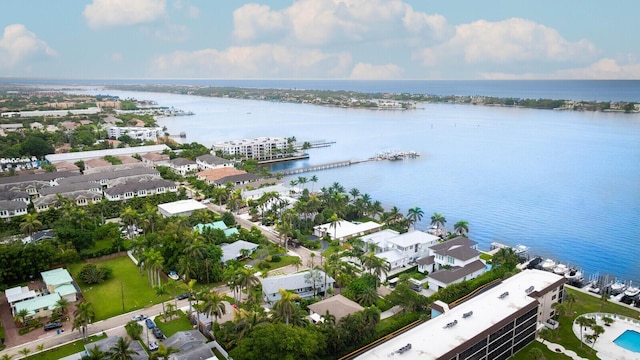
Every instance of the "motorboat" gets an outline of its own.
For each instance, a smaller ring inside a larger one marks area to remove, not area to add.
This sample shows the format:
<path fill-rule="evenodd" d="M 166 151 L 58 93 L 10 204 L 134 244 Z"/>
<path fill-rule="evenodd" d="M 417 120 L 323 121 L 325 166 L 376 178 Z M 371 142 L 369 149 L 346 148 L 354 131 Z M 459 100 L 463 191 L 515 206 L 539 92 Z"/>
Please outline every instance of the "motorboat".
<path fill-rule="evenodd" d="M 553 268 L 553 272 L 556 274 L 565 276 L 564 275 L 567 273 L 568 273 L 569 269 L 566 265 L 562 264 L 558 264 Z"/>
<path fill-rule="evenodd" d="M 619 280 L 616 280 L 610 287 L 610 291 L 613 296 L 617 295 L 625 291 L 627 287 L 627 285 L 623 282 Z"/>
<path fill-rule="evenodd" d="M 556 262 L 551 259 L 547 258 L 540 265 L 543 270 L 548 271 L 552 271 L 556 266 Z"/>
<path fill-rule="evenodd" d="M 568 283 L 573 284 L 577 283 L 581 283 L 585 280 L 584 279 L 582 272 L 576 269 L 572 268 L 571 268 L 565 273 L 565 277 Z"/>
<path fill-rule="evenodd" d="M 624 294 L 626 297 L 633 298 L 639 295 L 640 293 L 640 287 L 630 284 L 624 292 Z"/>

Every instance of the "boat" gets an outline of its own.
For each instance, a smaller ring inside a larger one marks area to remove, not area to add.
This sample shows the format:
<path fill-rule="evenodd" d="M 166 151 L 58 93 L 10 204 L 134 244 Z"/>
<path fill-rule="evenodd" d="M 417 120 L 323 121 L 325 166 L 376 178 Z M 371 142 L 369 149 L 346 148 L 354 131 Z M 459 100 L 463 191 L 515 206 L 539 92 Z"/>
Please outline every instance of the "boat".
<path fill-rule="evenodd" d="M 563 264 L 557 264 L 553 269 L 553 271 L 555 274 L 562 275 L 564 276 L 569 270 L 567 266 Z"/>
<path fill-rule="evenodd" d="M 625 283 L 619 280 L 616 280 L 610 287 L 610 293 L 615 296 L 625 291 L 627 287 Z"/>
<path fill-rule="evenodd" d="M 548 271 L 552 271 L 556 266 L 556 262 L 549 258 L 547 258 L 540 265 L 543 270 Z"/>
<path fill-rule="evenodd" d="M 177 280 L 179 279 L 179 275 L 175 272 L 177 271 L 170 271 L 170 275 L 169 273 L 168 277 L 173 280 Z"/>
<path fill-rule="evenodd" d="M 599 286 L 598 287 L 598 283 L 595 279 L 594 281 L 591 281 L 589 285 L 587 287 L 587 291 L 592 293 L 599 294 L 600 294 L 601 290 Z"/>
<path fill-rule="evenodd" d="M 584 279 L 582 272 L 576 269 L 572 268 L 571 268 L 565 273 L 565 277 L 568 283 L 571 284 L 582 283 Z"/>
<path fill-rule="evenodd" d="M 626 297 L 633 298 L 639 295 L 640 293 L 640 287 L 634 286 L 630 283 L 630 284 L 626 290 L 625 289 L 624 294 Z"/>

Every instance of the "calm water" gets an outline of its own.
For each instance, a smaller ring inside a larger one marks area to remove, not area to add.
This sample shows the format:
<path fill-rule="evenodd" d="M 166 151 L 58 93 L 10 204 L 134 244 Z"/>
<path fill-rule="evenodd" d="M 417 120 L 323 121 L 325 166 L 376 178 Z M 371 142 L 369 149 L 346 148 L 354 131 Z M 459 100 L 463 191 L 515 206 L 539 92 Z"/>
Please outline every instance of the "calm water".
<path fill-rule="evenodd" d="M 296 136 L 298 140 L 333 140 L 337 143 L 328 148 L 310 150 L 310 160 L 282 165 L 289 168 L 350 159 L 364 159 L 387 150 L 415 150 L 422 154 L 421 158 L 392 162 L 387 161 L 371 162 L 303 175 L 308 178 L 315 174 L 319 179 L 316 189 L 337 181 L 348 189 L 355 187 L 389 207 L 396 205 L 405 213 L 411 207 L 420 206 L 426 215 L 418 227 L 426 228 L 431 214 L 436 211 L 445 214 L 449 229 L 461 218 L 469 222 L 470 236 L 486 250 L 493 240 L 511 245 L 526 244 L 533 254 L 551 257 L 581 268 L 588 274 L 599 273 L 640 281 L 640 115 L 517 109 L 443 104 L 424 104 L 420 110 L 402 112 L 337 109 L 305 105 L 186 96 L 182 95 L 109 91 L 115 95 L 156 100 L 159 104 L 195 112 L 196 116 L 161 119 L 160 123 L 172 133 L 187 132 L 187 141 L 211 145 L 214 141 L 266 136 Z M 601 96 L 608 96 L 620 92 L 636 98 L 640 88 L 638 81 L 631 91 L 626 86 Z"/>

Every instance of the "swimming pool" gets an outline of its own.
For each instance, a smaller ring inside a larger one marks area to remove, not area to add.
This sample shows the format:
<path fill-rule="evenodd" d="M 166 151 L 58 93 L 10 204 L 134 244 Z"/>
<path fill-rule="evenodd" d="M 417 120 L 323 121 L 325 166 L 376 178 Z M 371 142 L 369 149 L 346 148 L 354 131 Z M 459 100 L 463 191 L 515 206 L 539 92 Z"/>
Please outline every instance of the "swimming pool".
<path fill-rule="evenodd" d="M 640 333 L 636 331 L 632 330 L 627 330 L 616 338 L 613 342 L 617 345 L 630 351 L 640 353 Z"/>

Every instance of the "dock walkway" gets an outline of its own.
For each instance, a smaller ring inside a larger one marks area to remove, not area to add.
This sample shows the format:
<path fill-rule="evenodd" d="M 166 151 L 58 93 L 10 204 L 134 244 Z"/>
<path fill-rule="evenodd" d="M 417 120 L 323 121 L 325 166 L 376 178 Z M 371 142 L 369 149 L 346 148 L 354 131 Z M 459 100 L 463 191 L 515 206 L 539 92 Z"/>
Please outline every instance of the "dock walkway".
<path fill-rule="evenodd" d="M 349 166 L 363 161 L 346 160 L 348 161 L 333 162 L 298 168 L 281 171 L 279 173 L 284 176 L 292 175 L 301 173 L 308 172 L 323 170 L 334 168 Z"/>

